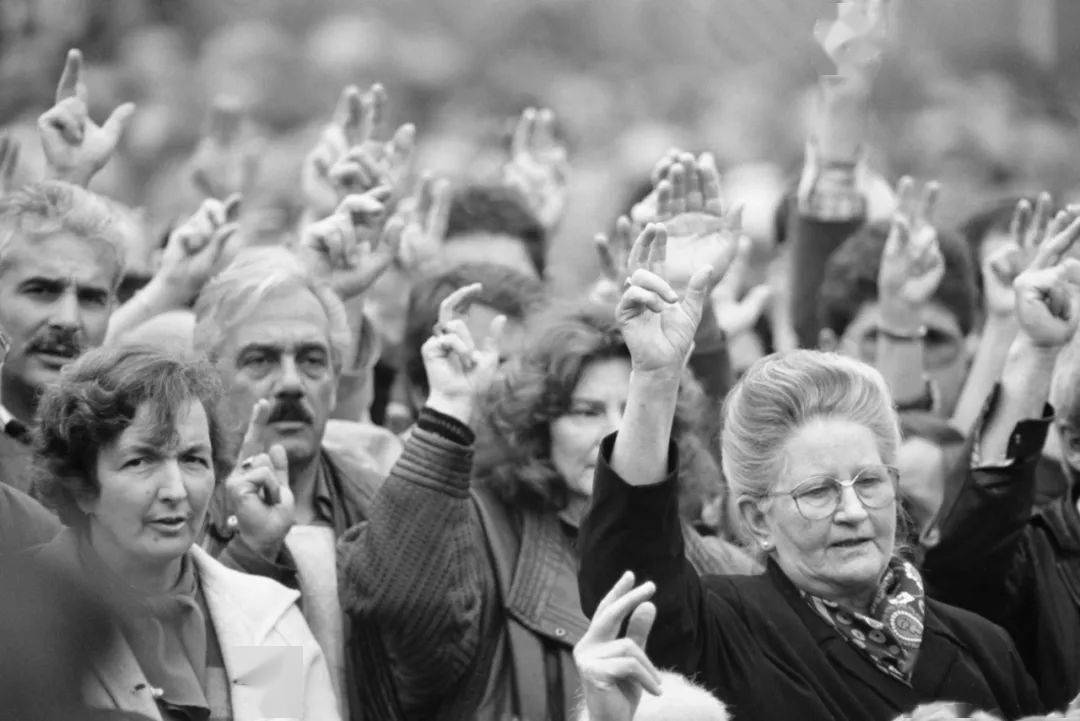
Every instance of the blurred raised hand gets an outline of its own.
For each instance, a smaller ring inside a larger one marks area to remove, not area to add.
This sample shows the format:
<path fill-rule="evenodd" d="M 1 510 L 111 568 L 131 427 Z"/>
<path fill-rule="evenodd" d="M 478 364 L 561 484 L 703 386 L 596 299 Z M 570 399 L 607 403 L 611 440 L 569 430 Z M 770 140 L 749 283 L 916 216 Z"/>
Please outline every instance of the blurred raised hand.
<path fill-rule="evenodd" d="M 742 289 L 749 267 L 753 244 L 749 236 L 743 235 L 738 238 L 735 254 L 730 266 L 711 294 L 710 299 L 717 322 L 727 337 L 731 338 L 752 330 L 768 307 L 773 296 L 773 291 L 768 283 L 762 283 L 750 288 L 743 294 Z"/>
<path fill-rule="evenodd" d="M 381 186 L 365 193 L 346 196 L 331 215 L 304 227 L 301 232 L 299 255 L 315 275 L 324 278 L 344 300 L 354 297 L 366 291 L 393 262 L 398 253 L 405 221 L 396 217 L 387 222 L 386 200 L 390 197 L 390 189 Z"/>
<path fill-rule="evenodd" d="M 337 192 L 339 199 L 347 195 L 363 193 L 380 186 L 389 189 L 388 206 L 392 208 L 404 194 L 415 143 L 415 127 L 408 122 L 395 130 L 389 140 L 383 140 L 385 134 L 387 95 L 382 85 L 375 83 L 360 100 L 360 111 L 357 117 L 355 101 L 351 96 L 348 100 L 345 119 L 341 126 L 347 150 L 329 167 L 329 178 Z"/>
<path fill-rule="evenodd" d="M 814 29 L 815 38 L 824 51 L 835 64 L 839 73 L 848 76 L 870 76 L 877 70 L 888 39 L 888 0 L 847 0 L 837 3 L 837 16 L 835 20 L 817 22 Z"/>
<path fill-rule="evenodd" d="M 568 192 L 569 166 L 566 147 L 557 139 L 555 131 L 555 114 L 549 109 L 526 108 L 519 119 L 512 138 L 510 159 L 503 168 L 504 183 L 520 192 L 537 218 L 550 234 L 557 227 L 565 212 Z"/>
<path fill-rule="evenodd" d="M 206 131 L 189 162 L 189 171 L 192 184 L 206 197 L 223 199 L 235 193 L 248 194 L 256 182 L 260 163 L 261 143 L 244 137 L 243 128 L 244 114 L 242 106 L 235 98 L 221 97 L 213 101 L 208 118 Z"/>
<path fill-rule="evenodd" d="M 1072 209 L 1060 212 L 1049 224 L 1049 228 L 1058 230 L 1052 236 L 1048 233 L 1046 238 L 1039 246 L 1030 264 L 1014 281 L 1016 311 L 1021 333 L 1026 336 L 1035 347 L 1053 349 L 1062 347 L 1071 339 L 1080 320 L 1080 260 L 1067 256 L 1080 236 L 1080 213 Z"/>
<path fill-rule="evenodd" d="M 332 121 L 324 126 L 314 147 L 306 156 L 302 165 L 301 186 L 308 213 L 315 218 L 322 218 L 332 213 L 339 201 L 338 192 L 330 176 L 330 169 L 349 149 L 346 129 L 360 126 L 363 111 L 361 94 L 357 86 L 351 85 L 342 90 Z"/>
<path fill-rule="evenodd" d="M 933 297 L 944 276 L 945 263 L 932 222 L 932 218 L 940 187 L 935 181 L 927 183 L 922 192 L 918 192 L 912 179 L 906 176 L 899 181 L 897 192 L 900 205 L 894 217 L 884 249 L 878 276 L 878 290 L 883 322 L 894 330 L 920 324 L 918 311 Z"/>
<path fill-rule="evenodd" d="M 1052 199 L 1049 193 L 1044 192 L 1039 195 L 1033 208 L 1028 200 L 1024 199 L 1018 202 L 1012 218 L 1008 242 L 986 257 L 982 264 L 983 289 L 988 317 L 1011 318 L 1015 314 L 1016 296 L 1013 286 L 1016 279 L 1033 261 L 1043 240 L 1052 237 L 1061 231 L 1061 227 L 1051 227 Z M 1062 222 L 1065 216 L 1059 213 L 1052 219 L 1058 223 Z"/>
<path fill-rule="evenodd" d="M 1 135 L 0 140 L 0 198 L 16 189 L 16 171 L 18 167 L 20 144 L 15 138 L 8 135 Z"/>
<path fill-rule="evenodd" d="M 205 199 L 197 211 L 171 233 L 161 259 L 161 264 L 157 275 L 161 280 L 161 286 L 175 296 L 175 303 L 182 306 L 190 303 L 219 268 L 226 243 L 238 229 L 241 204 L 241 197 L 237 192 L 223 201 L 212 198 Z"/>
<path fill-rule="evenodd" d="M 435 179 L 430 173 L 424 172 L 413 194 L 405 198 L 399 203 L 394 217 L 402 219 L 403 227 L 398 257 L 403 267 L 410 272 L 420 272 L 438 258 L 445 238 L 450 212 L 450 183 L 445 179 Z"/>
<path fill-rule="evenodd" d="M 98 125 L 90 118 L 88 110 L 88 92 L 83 77 L 83 58 L 80 50 L 72 49 L 68 53 L 64 69 L 57 87 L 54 105 L 38 118 L 38 127 L 49 172 L 52 177 L 83 186 L 102 168 L 115 153 L 121 137 L 135 110 L 134 103 L 125 103 L 115 108 L 103 124 Z"/>

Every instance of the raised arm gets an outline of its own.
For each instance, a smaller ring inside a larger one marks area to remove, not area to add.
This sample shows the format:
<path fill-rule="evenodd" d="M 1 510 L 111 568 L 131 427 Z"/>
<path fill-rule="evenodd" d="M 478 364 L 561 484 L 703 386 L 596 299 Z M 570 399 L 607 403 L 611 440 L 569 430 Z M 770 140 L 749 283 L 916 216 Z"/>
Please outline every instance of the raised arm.
<path fill-rule="evenodd" d="M 482 347 L 475 346 L 462 318 L 463 308 L 481 287 L 477 284 L 456 291 L 443 302 L 435 334 L 422 348 L 432 393 L 403 452 L 376 496 L 369 519 L 350 530 L 340 539 L 338 549 L 339 585 L 343 608 L 353 621 L 353 647 L 363 657 L 361 687 L 365 718 L 397 718 L 397 708 L 408 718 L 435 717 L 443 698 L 458 686 L 481 657 L 484 639 L 497 638 L 498 592 L 487 554 L 483 530 L 470 494 L 473 432 L 470 428 L 477 398 L 491 385 L 497 364 L 497 340 L 503 320 L 497 318 L 490 337 Z"/>

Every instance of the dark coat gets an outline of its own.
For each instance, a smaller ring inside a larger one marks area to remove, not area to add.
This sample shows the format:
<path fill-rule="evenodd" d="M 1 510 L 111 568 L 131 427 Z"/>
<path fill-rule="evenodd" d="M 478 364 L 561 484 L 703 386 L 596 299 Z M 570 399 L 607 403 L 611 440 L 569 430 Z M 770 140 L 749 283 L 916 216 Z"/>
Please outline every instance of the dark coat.
<path fill-rule="evenodd" d="M 1038 686 L 1045 706 L 1050 709 L 1063 709 L 1080 691 L 1080 514 L 1077 510 L 1077 490 L 1036 509 L 1040 484 L 1037 471 L 1050 417 L 1018 423 L 1011 438 L 1007 465 L 971 469 L 969 464 L 959 469 L 958 495 L 943 507 L 938 520 L 940 542 L 925 555 L 924 575 L 930 595 L 983 616 L 1007 629 Z"/>
<path fill-rule="evenodd" d="M 811 609 L 775 563 L 761 576 L 699 576 L 685 560 L 681 535 L 672 531 L 677 517 L 674 447 L 670 478 L 658 485 L 634 488 L 621 480 L 608 464 L 614 436 L 605 440 L 597 470 L 592 509 L 581 531 L 582 558 L 579 582 L 583 607 L 589 614 L 626 569 L 655 582 L 658 614 L 646 650 L 656 664 L 697 679 L 727 704 L 734 718 L 744 721 L 798 718 L 802 721 L 888 721 L 922 703 L 938 700 L 956 701 L 1013 718 L 1042 710 L 1037 692 L 1006 632 L 971 613 L 928 599 L 924 635 L 910 687 L 880 671 Z"/>
<path fill-rule="evenodd" d="M 14 553 L 49 541 L 61 530 L 62 526 L 58 518 L 30 496 L 0 482 L 0 555 Z"/>
<path fill-rule="evenodd" d="M 342 605 L 352 620 L 352 647 L 361 657 L 364 718 L 385 721 L 412 719 L 523 719 L 541 721 L 573 718 L 579 684 L 571 650 L 588 627 L 577 596 L 577 557 L 570 531 L 556 513 L 511 509 L 489 493 L 472 488 L 472 447 L 418 425 L 405 445 L 403 454 L 378 492 L 368 521 L 350 530 L 339 542 L 339 581 Z M 703 567 L 715 570 L 751 567 L 750 560 L 736 551 L 707 548 L 695 534 L 689 537 L 690 556 Z"/>

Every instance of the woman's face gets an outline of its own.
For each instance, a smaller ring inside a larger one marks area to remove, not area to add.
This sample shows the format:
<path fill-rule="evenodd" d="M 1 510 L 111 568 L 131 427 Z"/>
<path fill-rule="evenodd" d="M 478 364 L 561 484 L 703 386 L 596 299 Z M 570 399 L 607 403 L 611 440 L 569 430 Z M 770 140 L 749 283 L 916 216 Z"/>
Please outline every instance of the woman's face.
<path fill-rule="evenodd" d="M 896 527 L 896 500 L 880 508 L 867 508 L 851 487 L 843 487 L 839 505 L 832 515 L 821 520 L 808 520 L 800 512 L 790 495 L 775 496 L 758 506 L 761 510 L 756 526 L 760 538 L 775 548 L 774 557 L 789 579 L 800 589 L 827 599 L 858 606 L 864 605 L 872 595 L 893 553 Z M 883 464 L 874 435 L 868 427 L 835 416 L 813 419 L 795 431 L 781 449 L 784 470 L 772 491 L 781 493 L 793 490 L 813 477 L 827 475 L 845 482 L 865 469 Z"/>
<path fill-rule="evenodd" d="M 601 440 L 616 429 L 625 407 L 630 374 L 630 361 L 624 358 L 609 358 L 590 362 L 584 366 L 580 378 L 571 395 L 567 412 L 550 422 L 551 452 L 552 463 L 574 494 L 585 497 L 591 496 L 595 466 Z"/>
<path fill-rule="evenodd" d="M 198 400 L 190 400 L 177 410 L 174 441 L 164 448 L 152 442 L 149 405 L 139 407 L 131 425 L 111 444 L 101 449 L 96 463 L 100 492 L 97 498 L 79 503 L 83 511 L 88 513 L 91 543 L 102 558 L 123 576 L 125 572 L 145 574 L 178 562 L 195 541 L 202 527 L 215 482 L 210 435 L 206 411 Z"/>

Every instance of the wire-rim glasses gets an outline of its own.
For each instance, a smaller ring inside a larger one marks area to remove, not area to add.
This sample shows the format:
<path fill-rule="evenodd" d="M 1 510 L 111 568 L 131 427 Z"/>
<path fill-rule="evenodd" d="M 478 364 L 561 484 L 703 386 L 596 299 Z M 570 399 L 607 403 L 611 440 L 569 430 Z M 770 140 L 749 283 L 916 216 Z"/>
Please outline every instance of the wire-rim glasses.
<path fill-rule="evenodd" d="M 840 506 L 844 487 L 852 488 L 863 506 L 869 509 L 878 509 L 886 507 L 895 501 L 899 475 L 898 468 L 885 465 L 876 465 L 862 468 L 853 478 L 843 481 L 831 476 L 825 475 L 811 477 L 790 491 L 766 493 L 766 497 L 791 496 L 799 513 L 808 520 L 823 520 L 834 515 Z"/>

